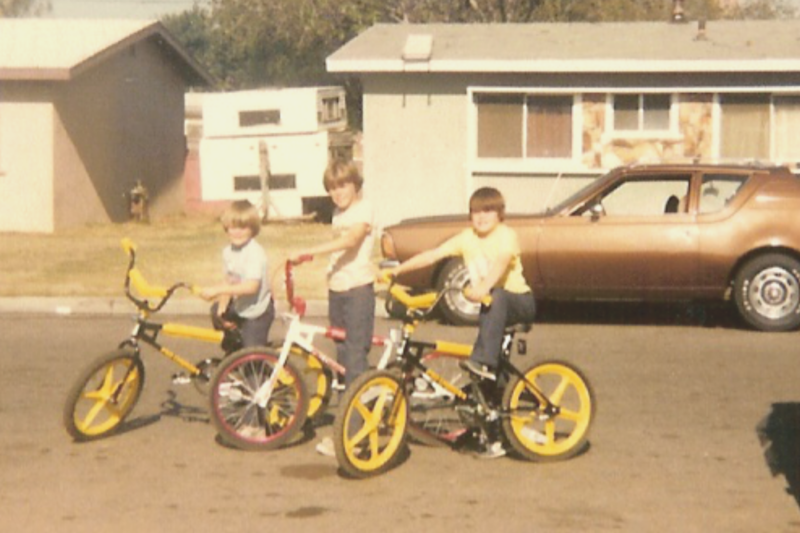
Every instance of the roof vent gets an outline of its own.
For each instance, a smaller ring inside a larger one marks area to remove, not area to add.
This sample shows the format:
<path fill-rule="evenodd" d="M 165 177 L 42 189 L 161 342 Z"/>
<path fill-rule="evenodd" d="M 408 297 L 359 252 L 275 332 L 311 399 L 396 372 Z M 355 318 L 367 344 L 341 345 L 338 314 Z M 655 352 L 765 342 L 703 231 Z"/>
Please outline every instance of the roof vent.
<path fill-rule="evenodd" d="M 402 54 L 402 59 L 407 62 L 426 62 L 430 60 L 432 55 L 432 49 L 433 39 L 432 35 L 426 34 L 412 34 L 407 36 L 404 48 Z"/>
<path fill-rule="evenodd" d="M 683 0 L 673 0 L 673 9 L 671 19 L 671 23 L 683 23 L 687 21 L 685 15 L 683 4 Z"/>

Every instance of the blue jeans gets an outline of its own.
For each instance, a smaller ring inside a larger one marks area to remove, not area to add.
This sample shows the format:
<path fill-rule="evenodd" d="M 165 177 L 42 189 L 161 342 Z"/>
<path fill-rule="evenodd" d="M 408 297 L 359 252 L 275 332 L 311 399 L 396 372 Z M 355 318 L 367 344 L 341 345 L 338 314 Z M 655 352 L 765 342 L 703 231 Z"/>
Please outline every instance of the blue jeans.
<path fill-rule="evenodd" d="M 522 294 L 513 293 L 497 287 L 491 291 L 492 301 L 490 306 L 482 305 L 479 317 L 479 332 L 470 359 L 475 362 L 496 369 L 499 362 L 500 353 L 502 348 L 502 340 L 505 328 L 512 325 L 522 323 L 532 323 L 535 317 L 536 306 L 533 294 L 529 292 Z"/>
<path fill-rule="evenodd" d="M 367 358 L 371 347 L 375 318 L 375 295 L 373 285 L 369 284 L 341 292 L 329 291 L 329 317 L 330 325 L 345 330 L 346 336 L 344 341 L 336 342 L 337 356 L 337 361 L 346 368 L 345 386 L 349 385 L 357 377 L 368 368 Z"/>

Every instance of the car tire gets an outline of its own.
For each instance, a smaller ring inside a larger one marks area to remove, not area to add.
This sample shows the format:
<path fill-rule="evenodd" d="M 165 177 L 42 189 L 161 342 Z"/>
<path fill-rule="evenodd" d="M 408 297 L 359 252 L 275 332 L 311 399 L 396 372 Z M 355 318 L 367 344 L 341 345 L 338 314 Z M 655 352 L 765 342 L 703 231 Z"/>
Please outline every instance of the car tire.
<path fill-rule="evenodd" d="M 470 278 L 469 273 L 462 259 L 451 259 L 444 266 L 439 274 L 436 288 L 440 291 L 446 287 L 460 289 L 446 291 L 439 304 L 442 315 L 449 324 L 462 326 L 477 325 L 479 316 L 480 305 L 470 301 L 463 295 L 463 290 L 469 283 Z"/>
<path fill-rule="evenodd" d="M 764 331 L 788 331 L 800 328 L 800 261 L 790 256 L 780 253 L 770 253 L 755 257 L 746 262 L 736 275 L 734 286 L 734 299 L 739 313 L 744 321 L 753 328 Z"/>

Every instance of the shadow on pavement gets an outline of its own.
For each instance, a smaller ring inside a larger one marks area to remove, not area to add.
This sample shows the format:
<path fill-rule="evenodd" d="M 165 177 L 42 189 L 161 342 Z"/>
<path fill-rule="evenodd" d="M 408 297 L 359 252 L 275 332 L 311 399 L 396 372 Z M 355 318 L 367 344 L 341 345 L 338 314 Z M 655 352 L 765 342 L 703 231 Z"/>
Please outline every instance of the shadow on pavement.
<path fill-rule="evenodd" d="M 650 303 L 628 302 L 554 302 L 544 301 L 538 303 L 536 322 L 545 323 L 555 323 L 631 325 L 673 325 L 703 327 L 719 327 L 739 330 L 742 326 L 731 306 L 727 306 L 713 303 Z"/>
<path fill-rule="evenodd" d="M 770 412 L 756 427 L 756 432 L 763 448 L 765 460 L 773 476 L 783 475 L 787 483 L 787 493 L 793 496 L 799 507 L 800 505 L 800 403 L 774 403 Z"/>

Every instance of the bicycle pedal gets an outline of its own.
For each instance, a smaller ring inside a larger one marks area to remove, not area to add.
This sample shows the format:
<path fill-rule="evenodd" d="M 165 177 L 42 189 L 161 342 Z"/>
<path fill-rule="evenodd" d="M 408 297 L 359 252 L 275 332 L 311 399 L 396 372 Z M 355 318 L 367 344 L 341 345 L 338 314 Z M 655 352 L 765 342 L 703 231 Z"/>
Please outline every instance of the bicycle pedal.
<path fill-rule="evenodd" d="M 185 385 L 191 383 L 191 379 L 188 375 L 181 373 L 172 375 L 172 383 L 175 385 Z"/>

